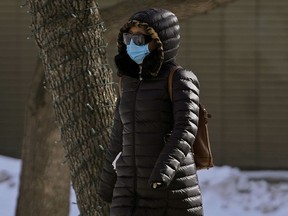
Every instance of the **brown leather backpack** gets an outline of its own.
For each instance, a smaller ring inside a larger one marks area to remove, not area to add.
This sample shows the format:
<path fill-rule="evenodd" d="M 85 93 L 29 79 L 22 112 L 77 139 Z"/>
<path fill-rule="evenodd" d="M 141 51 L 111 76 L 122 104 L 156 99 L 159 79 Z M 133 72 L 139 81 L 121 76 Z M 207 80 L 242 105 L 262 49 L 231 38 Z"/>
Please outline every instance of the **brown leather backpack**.
<path fill-rule="evenodd" d="M 208 129 L 208 118 L 211 118 L 211 116 L 201 104 L 199 104 L 199 114 L 198 129 L 197 134 L 195 140 L 193 144 L 193 151 L 194 159 L 196 166 L 197 169 L 208 169 L 214 166 L 212 154 L 210 144 Z M 180 68 L 182 68 L 180 66 L 176 66 L 170 71 L 168 79 L 168 87 L 170 99 L 172 100 L 172 92 L 173 76 L 176 71 Z"/>

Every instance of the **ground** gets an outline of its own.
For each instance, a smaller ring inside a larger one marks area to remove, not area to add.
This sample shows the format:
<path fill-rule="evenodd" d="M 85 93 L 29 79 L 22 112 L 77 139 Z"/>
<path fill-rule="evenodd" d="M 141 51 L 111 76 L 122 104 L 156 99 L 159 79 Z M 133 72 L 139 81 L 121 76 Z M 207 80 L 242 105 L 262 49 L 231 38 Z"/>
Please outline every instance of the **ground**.
<path fill-rule="evenodd" d="M 237 168 L 233 168 L 228 166 L 217 167 L 207 170 L 198 171 L 199 179 L 202 191 L 205 216 L 288 216 L 288 171 L 241 171 Z M 17 198 L 19 183 L 19 179 L 21 164 L 21 160 L 14 159 L 0 155 L 0 216 L 14 216 Z M 71 193 L 70 216 L 78 216 L 79 214 L 77 207 L 74 203 L 77 202 L 72 188 Z"/>

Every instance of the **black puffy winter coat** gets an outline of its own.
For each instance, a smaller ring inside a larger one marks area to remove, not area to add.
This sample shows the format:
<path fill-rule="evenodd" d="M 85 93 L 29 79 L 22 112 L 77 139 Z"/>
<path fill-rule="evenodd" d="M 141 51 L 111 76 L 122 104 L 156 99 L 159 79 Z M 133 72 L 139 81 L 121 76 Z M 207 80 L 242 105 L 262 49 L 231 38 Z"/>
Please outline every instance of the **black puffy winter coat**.
<path fill-rule="evenodd" d="M 201 195 L 196 172 L 191 145 L 194 141 L 197 130 L 199 103 L 199 84 L 197 78 L 191 71 L 180 69 L 173 75 L 173 98 L 171 102 L 168 91 L 168 75 L 175 63 L 175 58 L 178 50 L 180 37 L 178 20 L 174 14 L 166 10 L 153 8 L 135 13 L 126 24 L 121 28 L 118 39 L 118 54 L 115 59 L 119 74 L 122 78 L 122 95 L 117 102 L 111 138 L 100 180 L 99 194 L 104 201 L 111 202 L 110 216 L 199 216 L 203 215 Z M 141 67 L 132 61 L 127 54 L 122 35 L 133 25 L 143 27 L 159 45 L 158 49 L 152 52 L 145 58 Z M 116 171 L 113 167 L 112 163 L 120 151 L 122 153 L 116 163 Z M 162 186 L 156 189 L 152 188 L 152 182 L 161 182 Z"/>

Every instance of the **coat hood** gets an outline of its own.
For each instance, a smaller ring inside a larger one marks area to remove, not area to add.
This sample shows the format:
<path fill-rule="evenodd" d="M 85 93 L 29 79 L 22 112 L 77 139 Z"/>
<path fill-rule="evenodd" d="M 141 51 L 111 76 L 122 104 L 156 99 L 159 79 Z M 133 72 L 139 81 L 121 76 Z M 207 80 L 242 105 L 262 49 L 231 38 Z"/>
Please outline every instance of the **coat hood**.
<path fill-rule="evenodd" d="M 142 64 L 142 71 L 141 76 L 144 78 L 151 78 L 157 76 L 163 64 L 164 63 L 171 62 L 175 60 L 178 50 L 180 42 L 180 28 L 177 17 L 171 12 L 164 9 L 156 8 L 152 8 L 137 12 L 131 16 L 126 24 L 124 24 L 119 33 L 117 42 L 119 54 L 115 56 L 115 61 L 118 71 L 118 75 L 126 75 L 134 77 L 140 77 L 137 73 L 139 70 L 139 65 L 134 62 L 128 55 L 126 50 L 126 46 L 123 42 L 123 33 L 128 32 L 132 26 L 142 27 L 146 32 L 149 35 L 156 41 L 158 47 L 147 56 L 145 58 Z"/>

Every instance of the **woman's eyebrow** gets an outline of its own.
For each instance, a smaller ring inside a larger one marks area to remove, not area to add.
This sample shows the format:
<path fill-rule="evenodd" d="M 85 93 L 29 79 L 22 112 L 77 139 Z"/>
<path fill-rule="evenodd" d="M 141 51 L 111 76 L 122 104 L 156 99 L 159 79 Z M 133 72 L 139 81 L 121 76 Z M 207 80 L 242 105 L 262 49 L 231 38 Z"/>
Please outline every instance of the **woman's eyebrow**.
<path fill-rule="evenodd" d="M 134 35 L 147 35 L 139 31 L 133 32 L 134 31 L 130 31 L 127 33 Z"/>

